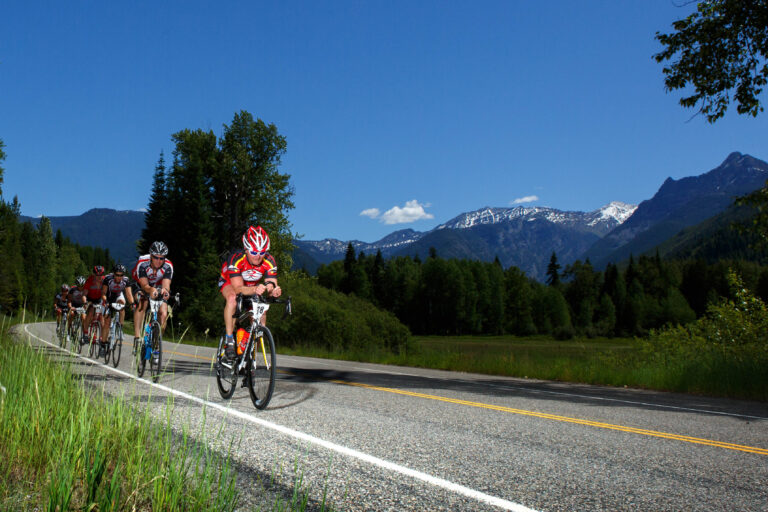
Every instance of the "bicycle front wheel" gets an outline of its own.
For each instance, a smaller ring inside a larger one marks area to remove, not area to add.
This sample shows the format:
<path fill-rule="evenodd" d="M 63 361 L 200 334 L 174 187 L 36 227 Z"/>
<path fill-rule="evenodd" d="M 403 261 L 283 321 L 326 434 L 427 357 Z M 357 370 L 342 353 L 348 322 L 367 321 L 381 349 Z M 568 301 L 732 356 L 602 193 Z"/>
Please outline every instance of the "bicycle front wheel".
<path fill-rule="evenodd" d="M 146 362 L 145 355 L 146 349 L 145 340 L 143 337 L 139 339 L 139 341 L 134 343 L 136 348 L 135 353 L 137 373 L 137 377 L 142 377 L 144 373 L 146 366 Z M 143 335 L 146 336 L 146 334 Z"/>
<path fill-rule="evenodd" d="M 98 346 L 99 348 L 100 332 L 100 324 L 92 324 L 90 330 L 89 340 L 90 342 L 89 357 L 93 358 L 94 356 L 98 357 L 99 353 Z"/>
<path fill-rule="evenodd" d="M 236 387 L 237 381 L 236 361 L 226 358 L 225 353 L 225 336 L 221 336 L 215 358 L 215 365 L 217 386 L 221 396 L 225 399 L 230 399 L 233 395 Z"/>
<path fill-rule="evenodd" d="M 58 338 L 59 342 L 61 348 L 65 348 L 66 344 L 66 336 L 67 332 L 66 325 L 66 317 L 62 314 L 61 320 L 57 323 L 56 334 Z"/>
<path fill-rule="evenodd" d="M 118 366 L 121 354 L 122 342 L 123 335 L 122 331 L 122 327 L 120 323 L 116 323 L 114 331 L 114 337 L 111 341 L 112 346 L 111 351 L 112 363 L 115 368 L 119 367 Z"/>
<path fill-rule="evenodd" d="M 77 353 L 80 354 L 82 351 L 82 334 L 82 323 L 79 317 L 75 319 L 74 318 L 71 331 L 71 342 L 74 346 Z"/>
<path fill-rule="evenodd" d="M 260 327 L 261 333 L 253 342 L 248 364 L 249 372 L 246 377 L 250 396 L 255 407 L 260 410 L 266 408 L 272 396 L 275 385 L 276 363 L 275 346 L 271 331 L 266 327 Z"/>
<path fill-rule="evenodd" d="M 158 322 L 154 322 L 152 325 L 151 334 L 151 344 L 150 367 L 150 371 L 154 382 L 158 381 L 160 372 L 162 367 L 162 348 L 161 329 Z"/>

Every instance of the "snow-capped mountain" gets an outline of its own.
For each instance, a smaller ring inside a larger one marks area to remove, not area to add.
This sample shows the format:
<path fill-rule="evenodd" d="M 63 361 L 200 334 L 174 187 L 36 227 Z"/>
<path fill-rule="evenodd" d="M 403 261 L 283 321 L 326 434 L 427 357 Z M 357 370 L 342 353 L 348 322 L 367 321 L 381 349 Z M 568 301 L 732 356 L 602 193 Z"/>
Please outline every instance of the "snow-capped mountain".
<path fill-rule="evenodd" d="M 591 212 L 565 211 L 544 207 L 485 208 L 471 212 L 464 213 L 435 228 L 435 230 L 446 229 L 466 229 L 481 225 L 497 224 L 518 219 L 524 219 L 529 221 L 544 220 L 557 224 L 590 230 L 594 230 L 598 234 L 606 234 L 631 216 L 637 206 L 615 201 L 599 209 Z"/>
<path fill-rule="evenodd" d="M 326 263 L 343 258 L 350 242 L 356 251 L 371 254 L 381 250 L 383 257 L 401 255 L 426 255 L 432 246 L 444 257 L 460 257 L 486 259 L 498 256 L 504 265 L 517 264 L 528 271 L 535 271 L 541 266 L 526 264 L 515 257 L 515 251 L 521 256 L 522 247 L 531 247 L 531 254 L 525 258 L 531 263 L 533 254 L 549 256 L 555 251 L 567 258 L 576 257 L 593 243 L 631 216 L 637 206 L 616 201 L 591 212 L 565 211 L 545 207 L 483 208 L 475 211 L 463 213 L 427 232 L 419 232 L 409 229 L 396 231 L 376 242 L 368 243 L 356 240 L 342 241 L 335 239 L 326 239 L 318 241 L 297 241 L 296 245 L 303 252 L 319 263 Z M 534 237 L 521 244 L 520 236 Z M 477 241 L 476 236 L 488 241 Z"/>

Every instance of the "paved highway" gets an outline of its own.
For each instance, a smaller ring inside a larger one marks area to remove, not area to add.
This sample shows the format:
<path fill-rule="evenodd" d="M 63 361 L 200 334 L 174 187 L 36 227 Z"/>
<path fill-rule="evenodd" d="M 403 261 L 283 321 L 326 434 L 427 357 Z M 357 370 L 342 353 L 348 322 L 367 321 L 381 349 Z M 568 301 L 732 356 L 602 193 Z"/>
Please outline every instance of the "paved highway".
<path fill-rule="evenodd" d="M 88 385 L 152 407 L 161 422 L 170 416 L 175 430 L 188 429 L 194 437 L 225 453 L 232 447 L 245 504 L 270 509 L 276 499 L 287 501 L 297 480 L 310 495 L 309 510 L 320 509 L 324 498 L 338 510 L 394 511 L 413 510 L 542 510 L 768 510 L 768 404 L 681 395 L 297 357 L 278 356 L 279 371 L 275 394 L 267 410 L 256 411 L 245 389 L 238 389 L 230 402 L 219 398 L 211 362 L 214 349 L 165 343 L 165 371 L 158 384 L 136 378 L 128 346 L 117 369 L 60 350 L 52 341 L 53 323 L 23 325 L 23 339 L 61 361 L 70 361 L 72 370 L 83 374 Z"/>

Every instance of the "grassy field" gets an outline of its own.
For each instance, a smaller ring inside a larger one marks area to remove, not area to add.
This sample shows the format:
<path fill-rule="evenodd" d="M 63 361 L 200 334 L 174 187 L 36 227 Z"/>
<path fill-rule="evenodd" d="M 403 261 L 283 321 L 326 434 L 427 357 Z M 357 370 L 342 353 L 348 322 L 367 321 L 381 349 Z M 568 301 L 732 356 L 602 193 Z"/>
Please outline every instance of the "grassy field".
<path fill-rule="evenodd" d="M 279 353 L 351 360 L 487 374 L 621 387 L 628 387 L 768 401 L 768 368 L 764 359 L 734 358 L 713 352 L 699 354 L 695 357 L 661 358 L 651 350 L 647 340 L 635 338 L 579 338 L 563 341 L 541 336 L 528 337 L 500 336 L 415 336 L 409 353 L 398 354 L 366 353 L 332 353 L 310 348 L 285 349 L 278 346 Z"/>

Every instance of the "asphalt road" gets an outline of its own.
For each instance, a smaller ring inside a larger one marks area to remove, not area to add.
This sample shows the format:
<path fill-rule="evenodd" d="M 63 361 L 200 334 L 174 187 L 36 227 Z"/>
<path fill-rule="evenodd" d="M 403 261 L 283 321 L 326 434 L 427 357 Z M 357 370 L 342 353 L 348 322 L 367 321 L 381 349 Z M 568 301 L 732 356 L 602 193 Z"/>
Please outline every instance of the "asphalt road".
<path fill-rule="evenodd" d="M 245 509 L 256 507 L 271 509 L 277 499 L 287 503 L 296 482 L 309 494 L 309 510 L 320 510 L 324 500 L 338 510 L 394 511 L 411 510 L 729 510 L 768 511 L 768 404 L 651 392 L 297 357 L 278 356 L 279 373 L 274 397 L 266 411 L 255 410 L 245 389 L 238 389 L 230 401 L 222 400 L 217 390 L 211 362 L 214 349 L 165 343 L 165 371 L 158 384 L 136 378 L 127 346 L 118 369 L 61 351 L 52 341 L 53 323 L 23 325 L 24 339 L 59 360 L 70 360 L 72 370 L 84 374 L 90 385 L 152 407 L 160 421 L 171 417 L 175 431 L 187 430 L 199 441 L 210 443 L 224 454 L 232 447 Z"/>

